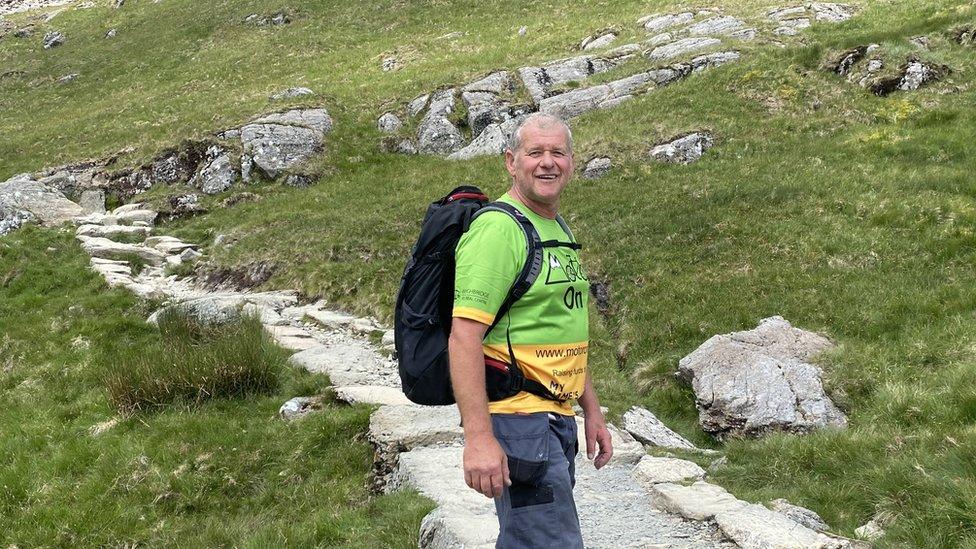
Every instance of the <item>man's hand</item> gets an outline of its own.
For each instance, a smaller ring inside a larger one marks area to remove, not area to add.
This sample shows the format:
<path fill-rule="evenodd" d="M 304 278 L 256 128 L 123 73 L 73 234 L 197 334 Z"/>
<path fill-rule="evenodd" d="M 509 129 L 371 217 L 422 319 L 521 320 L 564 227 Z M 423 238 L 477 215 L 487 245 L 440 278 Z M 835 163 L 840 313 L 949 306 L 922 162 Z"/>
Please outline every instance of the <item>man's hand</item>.
<path fill-rule="evenodd" d="M 490 498 L 500 497 L 503 493 L 504 487 L 511 485 L 506 454 L 492 434 L 486 433 L 467 438 L 463 454 L 463 465 L 466 485 Z"/>
<path fill-rule="evenodd" d="M 586 443 L 586 448 L 587 458 L 594 461 L 594 465 L 596 469 L 600 469 L 609 462 L 613 454 L 612 441 L 611 435 L 606 426 L 602 413 L 596 414 L 587 414 L 584 419 L 584 431 Z M 597 447 L 599 451 L 597 454 Z"/>

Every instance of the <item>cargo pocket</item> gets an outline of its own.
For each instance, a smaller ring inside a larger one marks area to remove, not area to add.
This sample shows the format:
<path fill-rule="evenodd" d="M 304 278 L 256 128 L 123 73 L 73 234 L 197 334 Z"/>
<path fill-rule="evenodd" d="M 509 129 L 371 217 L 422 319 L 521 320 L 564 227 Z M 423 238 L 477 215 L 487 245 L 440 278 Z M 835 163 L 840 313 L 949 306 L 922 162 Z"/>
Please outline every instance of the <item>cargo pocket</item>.
<path fill-rule="evenodd" d="M 546 413 L 524 415 L 492 415 L 493 427 L 498 441 L 507 455 L 510 477 L 512 484 L 509 488 L 512 510 L 550 503 L 554 501 L 552 486 L 543 483 L 548 467 L 549 441 L 549 421 Z"/>

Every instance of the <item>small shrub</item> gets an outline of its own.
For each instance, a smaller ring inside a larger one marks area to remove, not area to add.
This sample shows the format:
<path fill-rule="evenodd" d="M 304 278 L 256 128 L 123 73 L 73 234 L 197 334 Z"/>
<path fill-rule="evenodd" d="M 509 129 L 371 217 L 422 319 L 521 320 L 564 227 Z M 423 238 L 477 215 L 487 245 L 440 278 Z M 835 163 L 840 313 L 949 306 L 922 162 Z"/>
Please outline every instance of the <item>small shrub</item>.
<path fill-rule="evenodd" d="M 106 380 L 110 400 L 121 414 L 130 414 L 174 405 L 195 406 L 214 398 L 237 398 L 252 394 L 269 394 L 277 389 L 287 355 L 271 341 L 256 318 L 245 317 L 235 322 L 217 326 L 204 325 L 183 313 L 174 311 L 161 313 L 158 324 L 162 341 L 148 348 L 131 348 L 126 355 L 117 357 L 117 366 Z"/>

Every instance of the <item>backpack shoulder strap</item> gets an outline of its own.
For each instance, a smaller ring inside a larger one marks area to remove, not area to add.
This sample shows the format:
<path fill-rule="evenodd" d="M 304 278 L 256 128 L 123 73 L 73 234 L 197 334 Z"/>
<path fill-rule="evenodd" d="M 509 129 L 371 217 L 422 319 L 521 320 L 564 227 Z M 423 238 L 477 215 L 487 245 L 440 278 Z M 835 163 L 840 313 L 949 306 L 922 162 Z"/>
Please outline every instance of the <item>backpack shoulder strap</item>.
<path fill-rule="evenodd" d="M 505 202 L 495 201 L 482 208 L 475 214 L 475 218 L 489 211 L 497 211 L 507 214 L 523 231 L 526 241 L 526 261 L 522 269 L 514 281 L 505 299 L 496 313 L 494 321 L 487 331 L 489 332 L 494 328 L 515 302 L 519 300 L 529 289 L 535 281 L 542 269 L 543 257 L 541 241 L 537 231 L 528 218 L 514 206 Z"/>
<path fill-rule="evenodd" d="M 562 216 L 557 214 L 556 220 L 560 226 L 569 238 L 571 242 L 576 243 L 575 236 Z"/>

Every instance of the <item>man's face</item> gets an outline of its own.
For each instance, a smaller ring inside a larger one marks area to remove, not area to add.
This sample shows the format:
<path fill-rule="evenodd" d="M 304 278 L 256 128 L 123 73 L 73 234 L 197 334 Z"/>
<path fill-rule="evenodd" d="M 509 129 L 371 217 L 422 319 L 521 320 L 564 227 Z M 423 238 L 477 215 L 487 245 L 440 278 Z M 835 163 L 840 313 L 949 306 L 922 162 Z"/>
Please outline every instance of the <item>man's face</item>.
<path fill-rule="evenodd" d="M 521 147 L 516 151 L 506 151 L 506 167 L 520 193 L 527 199 L 545 204 L 555 204 L 574 172 L 574 160 L 568 142 L 566 131 L 558 125 L 543 127 L 529 125 L 521 128 Z"/>

